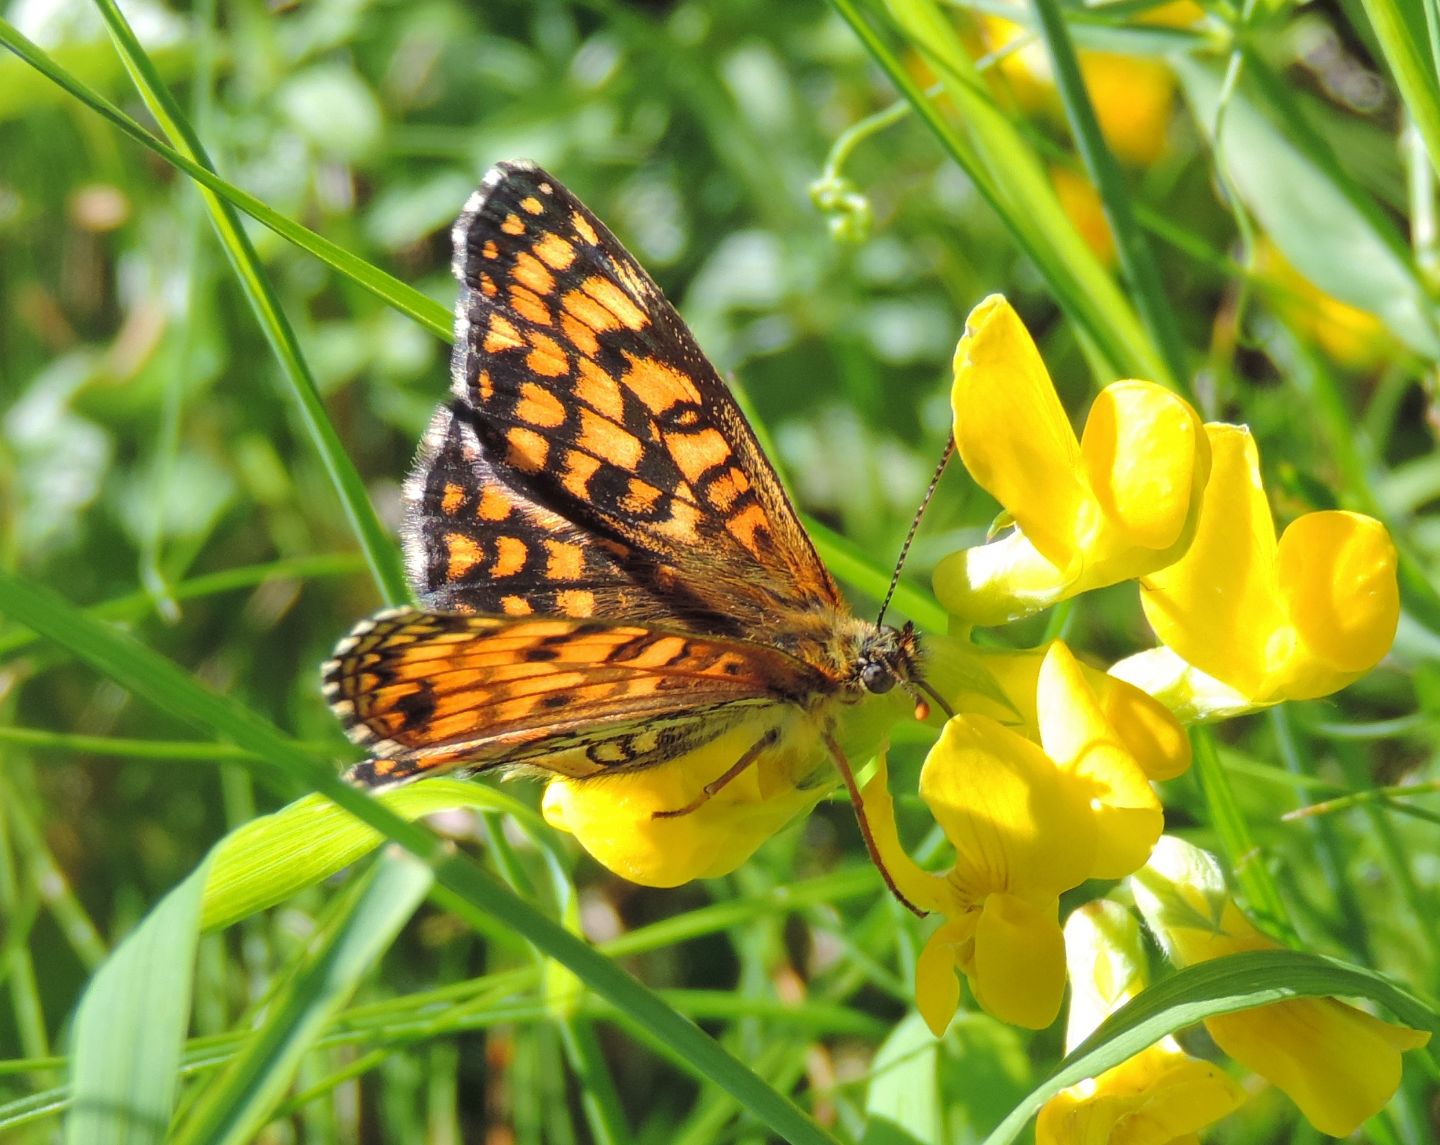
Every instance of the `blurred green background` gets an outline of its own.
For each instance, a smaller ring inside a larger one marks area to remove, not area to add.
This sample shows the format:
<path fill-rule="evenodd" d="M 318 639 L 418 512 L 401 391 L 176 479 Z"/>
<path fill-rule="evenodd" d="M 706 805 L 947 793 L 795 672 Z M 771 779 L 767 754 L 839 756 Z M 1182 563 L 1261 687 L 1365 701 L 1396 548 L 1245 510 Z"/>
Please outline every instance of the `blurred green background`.
<path fill-rule="evenodd" d="M 755 413 L 803 512 L 844 539 L 823 549 L 861 554 L 866 591 L 887 574 L 949 430 L 949 361 L 969 307 L 998 289 L 1021 310 L 1072 411 L 1106 381 L 1043 271 L 914 114 L 858 142 L 844 166 L 852 210 L 821 210 L 810 193 L 838 136 L 897 97 L 853 29 L 823 3 L 607 3 L 318 0 L 289 6 L 215 0 L 187 8 L 127 2 L 123 7 L 226 179 L 450 308 L 450 222 L 484 170 L 500 158 L 533 157 L 572 188 L 652 272 Z M 131 142 L 13 56 L 0 54 L 0 561 L 128 628 L 201 679 L 341 762 L 355 759 L 318 694 L 317 666 L 353 622 L 382 604 L 266 342 L 189 179 Z M 1440 969 L 1412 915 L 1437 905 L 1434 822 L 1374 811 L 1284 826 L 1277 813 L 1338 790 L 1434 779 L 1440 467 L 1434 453 L 1432 315 L 1396 304 L 1387 256 L 1431 282 L 1434 185 L 1415 188 L 1417 154 L 1369 27 L 1350 5 L 1266 6 L 1262 56 L 1284 108 L 1334 162 L 1333 185 L 1297 188 L 1281 153 L 1254 147 L 1220 166 L 1194 116 L 1213 69 L 1161 94 L 1148 150 L 1124 162 L 1125 185 L 1152 246 L 1184 350 L 1191 395 L 1205 416 L 1253 426 L 1279 517 L 1337 504 L 1382 515 L 1411 561 L 1401 639 L 1387 665 L 1343 695 L 1222 730 L 1246 810 L 1316 949 L 1375 965 L 1433 992 Z M 7 623 L 0 627 L 0 1057 L 21 1063 L 0 1084 L 11 1099 L 57 1083 L 54 1053 L 81 987 L 101 955 L 229 829 L 301 793 L 261 785 L 228 749 L 189 745 L 195 733 Z M 867 894 L 736 929 L 723 940 L 666 946 L 630 965 L 647 983 L 756 996 L 796 989 L 845 1009 L 792 1038 L 799 1069 L 852 1130 L 875 1048 L 905 1011 L 911 928 L 892 935 Z M 447 386 L 447 345 L 306 253 L 255 224 L 249 227 L 342 441 L 390 526 L 417 438 Z M 368 1140 L 585 1140 L 554 1035 L 542 1022 L 419 1041 L 384 1057 L 379 1086 L 287 1113 L 269 1140 L 327 1140 L 363 1123 Z M 664 892 L 631 887 L 577 858 L 584 916 L 591 934 L 613 933 L 862 862 L 849 808 L 841 803 L 790 829 L 730 879 Z M 308 934 L 330 890 L 325 887 L 204 942 L 194 1021 L 199 1034 L 229 1030 Z M 5 6 L 6 20 L 134 117 L 150 122 L 92 7 L 30 0 Z M 463 980 L 504 960 L 432 905 L 389 953 L 376 998 Z M 1150 66 L 1177 47 L 1211 66 L 1229 9 L 1211 7 L 1209 24 L 1162 35 L 1132 3 L 1075 20 L 1079 42 Z M 1103 664 L 1151 642 L 1125 585 L 995 639 L 1028 644 L 1057 629 Z M 1025 1088 L 1032 1068 L 1014 1032 L 966 1019 L 945 1051 L 966 1065 L 977 1124 Z M 638 1138 L 707 1130 L 693 1083 L 653 1090 L 672 1073 L 658 1056 L 611 1055 Z M 906 577 L 919 588 L 939 556 L 984 537 L 995 506 L 952 464 L 911 554 Z M 1016 89 L 996 92 L 1030 149 L 1064 178 L 1081 170 L 1057 117 Z M 1283 265 L 1282 250 L 1331 292 L 1373 289 L 1378 317 L 1343 308 Z M 1289 1115 L 1273 1101 L 1224 1140 L 1270 1140 Z M 906 732 L 895 755 L 896 790 L 911 791 L 925 740 Z M 1203 827 L 1194 791 L 1182 780 L 1170 794 L 1172 827 Z M 981 57 L 997 46 L 974 14 L 942 10 Z M 743 1053 L 773 1031 L 743 1014 L 726 1035 Z M 925 57 L 888 32 L 915 83 L 935 81 Z M 323 1076 L 353 1052 L 342 1046 L 306 1075 Z M 448 826 L 467 849 L 481 832 L 458 818 Z M 6 1140 L 50 1140 L 43 1119 Z M 1329 209 L 1330 195 L 1355 204 L 1360 224 Z M 1055 1057 L 1054 1034 L 1029 1047 L 1037 1061 Z M 1294 214 L 1293 201 L 1316 202 L 1321 222 Z"/>

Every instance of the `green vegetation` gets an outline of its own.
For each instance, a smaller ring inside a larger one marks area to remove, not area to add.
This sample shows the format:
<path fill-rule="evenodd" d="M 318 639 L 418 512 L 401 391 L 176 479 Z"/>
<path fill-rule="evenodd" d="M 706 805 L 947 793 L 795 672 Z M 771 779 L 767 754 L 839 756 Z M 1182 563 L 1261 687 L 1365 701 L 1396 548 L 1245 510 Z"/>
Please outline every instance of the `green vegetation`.
<path fill-rule="evenodd" d="M 1037 0 L 1020 41 L 985 40 L 979 12 L 930 0 L 402 3 L 54 3 L 0 8 L 0 341 L 0 1141 L 118 1141 L 112 1098 L 130 1105 L 130 1141 L 236 1142 L 973 1141 L 1023 1124 L 1063 1056 L 1061 1030 L 1014 1030 L 967 1004 L 938 1041 L 915 1015 L 914 957 L 931 930 L 887 895 L 841 797 L 784 830 L 732 875 L 657 891 L 618 880 L 539 817 L 539 783 L 433 780 L 373 801 L 336 778 L 356 758 L 319 694 L 318 666 L 355 620 L 406 597 L 396 539 L 400 483 L 448 378 L 450 222 L 490 163 L 527 155 L 563 179 L 651 270 L 737 391 L 858 612 L 871 613 L 950 428 L 951 357 L 971 306 L 1000 290 L 1025 319 L 1077 425 L 1093 393 L 1120 376 L 1170 385 L 1209 419 L 1250 425 L 1278 521 L 1339 507 L 1383 520 L 1399 549 L 1402 616 L 1393 652 L 1351 688 L 1197 732 L 1197 767 L 1163 787 L 1168 829 L 1224 857 L 1243 905 L 1297 952 L 1193 968 L 1167 981 L 1060 1079 L 1071 1083 L 1206 1015 L 1294 994 L 1367 998 L 1389 1019 L 1440 1030 L 1436 781 L 1440 722 L 1440 486 L 1433 384 L 1440 353 L 1440 8 L 1382 0 L 1311 9 L 1273 0 L 1159 18 L 1146 0 L 1087 7 Z M 997 505 L 952 463 L 911 550 L 896 608 L 934 631 L 944 621 L 928 580 L 940 557 L 984 539 Z M 1030 646 L 1059 635 L 1108 663 L 1153 644 L 1130 584 L 1120 584 L 994 635 Z M 933 730 L 907 721 L 894 731 L 890 777 L 909 851 L 936 870 L 951 858 L 914 791 Z M 1438 1067 L 1432 1049 L 1409 1054 L 1396 1097 L 1360 1132 L 1382 1145 L 1435 1140 Z M 1264 1088 L 1212 1138 L 1234 1143 L 1320 1139 L 1276 1092 Z M 1053 84 L 1021 74 L 1030 52 L 1051 52 Z M 1064 909 L 1112 889 L 1086 883 Z"/>

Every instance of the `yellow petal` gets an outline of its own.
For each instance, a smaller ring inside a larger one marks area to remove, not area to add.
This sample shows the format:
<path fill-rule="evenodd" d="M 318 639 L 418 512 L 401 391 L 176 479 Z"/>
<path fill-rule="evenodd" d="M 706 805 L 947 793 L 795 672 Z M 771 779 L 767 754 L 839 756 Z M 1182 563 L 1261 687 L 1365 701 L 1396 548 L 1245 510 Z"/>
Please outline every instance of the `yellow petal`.
<path fill-rule="evenodd" d="M 1285 629 L 1286 618 L 1276 595 L 1276 543 L 1273 521 L 1260 478 L 1258 454 L 1248 430 L 1243 427 L 1207 424 L 1211 448 L 1212 467 L 1194 537 L 1183 559 L 1148 576 L 1142 584 L 1142 603 L 1147 619 L 1161 641 L 1187 662 L 1247 695 L 1261 695 L 1268 683 L 1272 635 Z"/>
<path fill-rule="evenodd" d="M 964 900 L 978 903 L 988 894 L 1002 890 L 1054 896 L 1088 878 L 1096 847 L 1093 817 L 1076 781 L 1058 769 L 1038 746 L 984 716 L 959 716 L 949 721 L 921 771 L 920 793 L 957 852 L 950 880 Z"/>
<path fill-rule="evenodd" d="M 1287 698 L 1302 699 L 1328 694 L 1372 668 L 1390 648 L 1398 622 L 1399 604 L 1395 549 L 1384 526 L 1370 517 L 1348 512 L 1328 511 L 1308 513 L 1294 521 L 1279 539 L 1278 581 L 1308 661 L 1315 665 L 1311 679 L 1292 682 L 1286 689 Z"/>
<path fill-rule="evenodd" d="M 1190 741 L 1184 729 L 1166 706 L 1139 688 L 1116 676 L 1105 675 L 1101 684 L 1092 676 L 1086 676 L 1099 699 L 1107 720 L 1120 736 L 1132 757 L 1150 779 L 1158 781 L 1176 778 L 1188 769 L 1192 758 Z"/>
<path fill-rule="evenodd" d="M 1202 421 L 1187 402 L 1157 384 L 1141 381 L 1123 381 L 1110 384 L 1097 396 L 1087 419 L 1080 444 L 1090 485 L 1119 544 L 1160 553 L 1182 540 L 1198 503 L 1197 490 L 1203 488 L 1209 472 L 1209 446 Z M 1127 554 L 1139 563 L 1140 554 Z M 1151 570 L 1143 567 L 1131 576 Z"/>
<path fill-rule="evenodd" d="M 1269 1080 L 1290 1097 L 1317 1131 L 1343 1138 L 1384 1107 L 1400 1084 L 1402 1051 L 1426 1044 L 1429 1034 L 1388 1023 L 1335 1000 L 1307 998 L 1291 1000 L 1206 1020 L 1205 1024 L 1217 1044 L 1240 1063 Z"/>
<path fill-rule="evenodd" d="M 1087 1084 L 1069 1088 L 1042 1108 L 1036 1127 L 1036 1145 L 1166 1145 L 1195 1139 L 1192 1134 L 1230 1114 L 1244 1102 L 1244 1091 L 1216 1065 L 1188 1057 L 1178 1050 L 1153 1046 Z"/>
<path fill-rule="evenodd" d="M 979 912 L 973 912 L 967 916 L 949 921 L 937 929 L 927 942 L 916 963 L 916 991 L 917 1009 L 937 1038 L 943 1034 L 959 1005 L 960 993 L 957 971 L 968 965 L 972 956 L 975 924 Z"/>
<path fill-rule="evenodd" d="M 1061 641 L 1053 642 L 1040 669 L 1037 692 L 1042 747 L 1051 759 L 1083 781 L 1096 822 L 1097 848 L 1090 872 L 1092 877 L 1119 878 L 1143 866 L 1163 828 L 1163 817 L 1157 797 L 1118 733 L 1106 718 L 1077 661 Z"/>
<path fill-rule="evenodd" d="M 947 881 L 920 868 L 903 848 L 899 839 L 893 801 L 888 786 L 888 764 L 883 754 L 877 760 L 874 774 L 861 790 L 861 804 L 877 852 L 893 883 L 913 905 L 924 911 L 954 913 L 953 896 L 949 893 Z"/>
<path fill-rule="evenodd" d="M 1058 900 L 1050 900 L 1042 905 L 1014 895 L 993 894 L 985 899 L 975 930 L 974 964 L 969 981 L 977 1002 L 996 1019 L 1027 1028 L 1041 1029 L 1051 1024 L 1058 1014 L 1065 987 L 1065 960 L 1064 943 L 1057 916 Z"/>
<path fill-rule="evenodd" d="M 760 732 L 750 725 L 741 725 L 692 753 L 663 765 L 584 782 L 555 779 L 547 787 L 541 811 L 553 826 L 571 833 L 598 862 L 632 882 L 657 887 L 677 886 L 694 878 L 723 876 L 743 864 L 758 847 L 798 813 L 809 808 L 827 789 L 823 786 L 799 788 L 789 781 L 784 757 L 775 757 L 751 767 L 690 813 L 671 818 L 655 818 L 656 813 L 685 807 L 701 794 L 704 785 L 717 778 L 754 743 Z"/>
<path fill-rule="evenodd" d="M 1065 1042 L 1066 1052 L 1073 1051 L 1114 1011 L 1144 988 L 1149 978 L 1140 926 L 1133 913 L 1114 901 L 1102 899 L 1090 901 L 1070 913 L 1063 928 L 1070 993 Z"/>
<path fill-rule="evenodd" d="M 1004 506 L 1040 554 L 1064 571 L 1076 561 L 1075 537 L 1085 531 L 1096 510 L 1081 473 L 1079 445 L 1035 344 L 1016 313 L 1001 295 L 991 295 L 972 310 L 955 355 L 953 397 L 955 446 L 973 478 Z"/>

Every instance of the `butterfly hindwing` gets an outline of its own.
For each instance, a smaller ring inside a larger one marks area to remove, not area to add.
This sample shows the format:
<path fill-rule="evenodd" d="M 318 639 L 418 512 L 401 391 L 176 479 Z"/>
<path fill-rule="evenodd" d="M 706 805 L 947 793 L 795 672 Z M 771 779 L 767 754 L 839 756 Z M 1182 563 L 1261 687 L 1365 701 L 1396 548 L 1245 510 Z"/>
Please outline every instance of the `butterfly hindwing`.
<path fill-rule="evenodd" d="M 837 588 L 819 560 L 743 416 L 674 309 L 625 249 L 558 181 L 533 165 L 512 163 L 494 168 L 455 226 L 455 271 L 462 284 L 453 367 L 455 395 L 474 413 L 474 428 L 485 455 L 536 503 L 634 554 L 632 576 L 659 578 L 654 590 L 676 581 L 692 587 L 707 607 L 753 627 L 781 609 L 841 604 Z"/>
<path fill-rule="evenodd" d="M 648 766 L 700 746 L 746 717 L 809 693 L 823 683 L 808 665 L 766 646 L 626 625 L 555 618 L 518 619 L 433 613 L 400 608 L 360 623 L 322 669 L 324 691 L 350 737 L 377 757 L 360 774 L 374 782 L 387 782 L 462 762 L 471 769 L 525 763 L 577 777 Z"/>

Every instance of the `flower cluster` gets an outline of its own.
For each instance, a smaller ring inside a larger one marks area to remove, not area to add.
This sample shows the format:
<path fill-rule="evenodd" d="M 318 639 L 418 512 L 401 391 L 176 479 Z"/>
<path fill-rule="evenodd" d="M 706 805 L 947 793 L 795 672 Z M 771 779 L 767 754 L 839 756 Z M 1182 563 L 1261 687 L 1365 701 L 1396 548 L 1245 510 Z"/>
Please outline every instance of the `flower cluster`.
<path fill-rule="evenodd" d="M 952 866 L 938 874 L 919 867 L 902 848 L 882 757 L 859 796 L 875 856 L 900 896 L 939 919 L 915 966 L 917 1006 L 935 1034 L 943 1033 L 961 1001 L 963 979 L 980 1008 L 1006 1022 L 1039 1030 L 1057 1019 L 1068 979 L 1072 988 L 1071 1037 L 1077 1039 L 1144 985 L 1138 962 L 1099 941 L 1117 930 L 1112 906 L 1096 905 L 1060 927 L 1060 896 L 1090 879 L 1131 879 L 1147 920 L 1177 965 L 1269 943 L 1218 896 L 1214 868 L 1162 835 L 1165 816 L 1152 782 L 1178 777 L 1191 763 L 1184 723 L 1218 719 L 1340 689 L 1373 667 L 1389 648 L 1399 616 L 1395 551 L 1382 524 L 1357 513 L 1330 511 L 1306 513 L 1278 534 L 1262 487 L 1256 444 L 1243 426 L 1205 423 L 1183 399 L 1152 382 L 1120 380 L 1100 391 L 1077 438 L 1033 341 L 1009 303 L 995 295 L 974 308 L 954 358 L 953 438 L 964 467 L 1003 510 L 991 539 L 941 560 L 934 577 L 935 594 L 953 620 L 947 636 L 926 635 L 924 677 L 952 711 L 920 772 L 919 795 L 955 851 Z M 552 782 L 545 812 L 606 863 L 636 881 L 665 885 L 732 870 L 781 824 L 817 799 L 815 745 L 794 736 L 684 817 L 656 819 L 654 811 L 689 805 L 745 748 L 742 727 L 701 750 L 706 760 L 624 776 L 600 786 Z M 1424 1039 L 1333 1002 L 1296 1001 L 1208 1022 L 1217 1044 L 1290 1095 L 1319 1129 L 1343 1134 L 1383 1103 L 1397 1083 L 1399 1053 Z M 1238 1091 L 1218 1068 L 1189 1058 L 1169 1040 L 1052 1102 L 1041 1121 L 1041 1140 L 1103 1141 L 1123 1121 L 1129 1140 L 1179 1140 L 1239 1104 Z M 1103 671 L 1085 664 L 1058 639 L 1036 649 L 1004 651 L 972 639 L 975 630 L 1021 619 L 1086 591 L 1133 580 L 1158 644 Z M 839 736 L 850 759 L 869 759 L 907 703 L 898 690 L 843 713 Z M 1361 1083 L 1338 1086 L 1300 1043 L 1306 1029 L 1367 1050 L 1370 1074 Z M 1182 924 L 1158 901 L 1203 896 Z"/>

